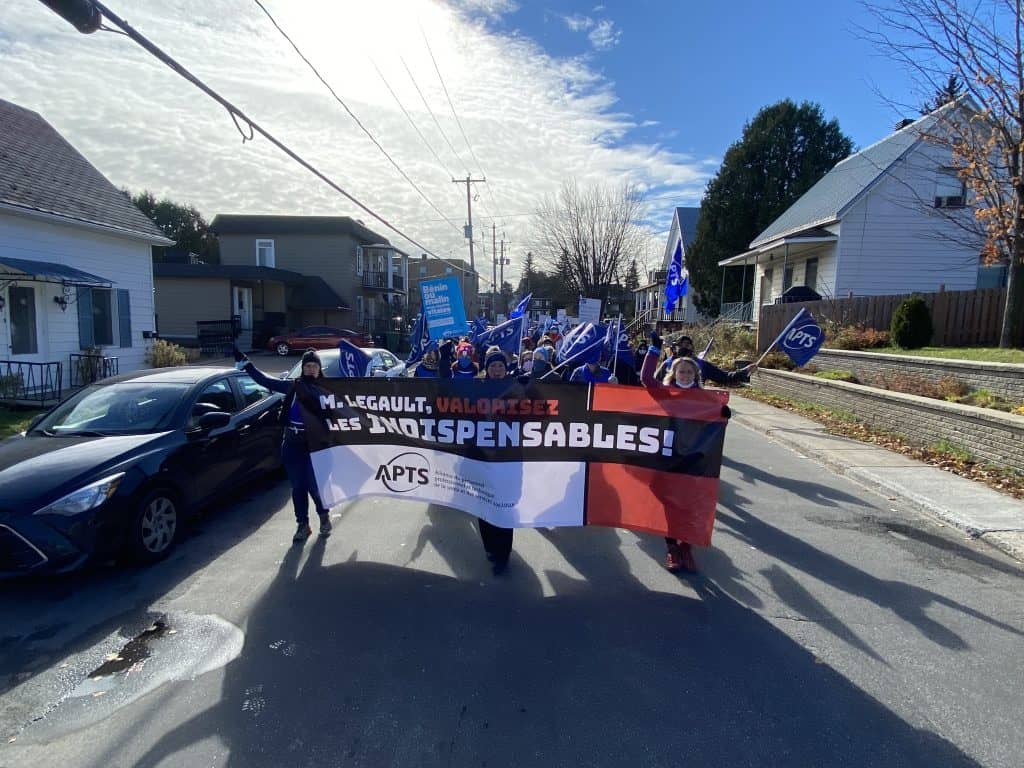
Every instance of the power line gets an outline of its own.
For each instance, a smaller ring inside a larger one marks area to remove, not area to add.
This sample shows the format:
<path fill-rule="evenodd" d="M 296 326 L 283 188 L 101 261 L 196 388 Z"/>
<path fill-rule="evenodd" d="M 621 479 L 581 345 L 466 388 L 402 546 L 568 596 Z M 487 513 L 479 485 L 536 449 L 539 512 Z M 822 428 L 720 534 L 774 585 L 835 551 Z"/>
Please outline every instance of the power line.
<path fill-rule="evenodd" d="M 386 150 L 324 78 L 313 64 L 302 52 L 297 45 L 278 23 L 260 0 L 254 0 L 255 4 L 261 9 L 273 25 L 331 94 L 336 101 L 341 105 L 358 126 L 388 160 L 400 174 L 434 210 L 458 232 L 462 229 L 444 213 L 423 191 L 409 176 Z"/>
<path fill-rule="evenodd" d="M 371 62 L 386 87 L 407 119 L 444 171 L 447 177 L 454 175 L 449 170 L 434 148 L 426 138 L 416 123 L 408 112 L 376 63 L 371 58 Z"/>
<path fill-rule="evenodd" d="M 427 49 L 456 122 L 467 146 L 474 160 L 477 164 L 482 176 L 486 177 L 487 175 L 468 138 L 453 102 L 438 64 L 434 55 L 425 31 L 420 25 L 421 36 L 422 35 Z M 503 219 L 500 208 L 489 186 L 486 191 L 491 196 L 499 215 Z"/>
<path fill-rule="evenodd" d="M 464 268 L 438 255 L 359 200 L 252 119 L 232 103 L 218 93 L 109 9 L 99 0 L 92 1 L 105 17 L 122 29 L 126 35 L 180 76 L 184 78 L 219 104 L 226 110 L 243 137 L 243 142 L 250 140 L 257 133 L 281 151 L 370 216 L 429 256 L 459 270 Z M 250 131 L 246 136 L 239 121 Z"/>
<path fill-rule="evenodd" d="M 410 69 L 403 57 L 399 57 L 420 97 L 442 136 L 460 164 L 468 168 L 459 155 L 445 133 L 424 95 Z"/>

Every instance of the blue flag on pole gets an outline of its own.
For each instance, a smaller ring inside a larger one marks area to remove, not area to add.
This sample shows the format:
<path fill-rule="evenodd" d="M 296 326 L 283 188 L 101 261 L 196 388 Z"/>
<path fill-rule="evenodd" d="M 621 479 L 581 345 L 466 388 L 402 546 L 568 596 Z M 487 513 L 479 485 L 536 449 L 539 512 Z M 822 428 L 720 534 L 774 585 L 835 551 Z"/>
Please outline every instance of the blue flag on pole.
<path fill-rule="evenodd" d="M 664 311 L 669 314 L 673 312 L 679 299 L 685 294 L 688 286 L 682 275 L 682 244 L 681 239 L 673 255 L 666 281 Z"/>
<path fill-rule="evenodd" d="M 369 355 L 345 339 L 339 342 L 339 353 L 338 368 L 340 377 L 365 377 L 371 360 Z"/>
<path fill-rule="evenodd" d="M 477 336 L 473 343 L 476 347 L 497 346 L 505 353 L 518 354 L 523 336 L 523 330 L 525 321 L 524 317 L 520 316 L 506 321 Z"/>
<path fill-rule="evenodd" d="M 606 333 L 602 332 L 603 328 L 588 322 L 577 327 L 566 336 L 558 353 L 558 362 L 563 363 L 568 363 L 575 360 L 581 364 L 599 361 L 605 341 Z"/>
<path fill-rule="evenodd" d="M 528 309 L 532 296 L 532 292 L 521 299 L 519 302 L 509 315 L 510 319 L 515 319 L 524 315 Z"/>
<path fill-rule="evenodd" d="M 470 336 L 471 342 L 475 343 L 475 340 L 481 335 L 487 331 L 487 322 L 485 318 L 481 316 L 478 316 L 470 322 Z"/>
<path fill-rule="evenodd" d="M 437 342 L 431 339 L 424 314 L 422 312 L 417 319 L 410 337 L 411 349 L 409 356 L 405 362 L 407 366 L 412 366 L 421 360 L 428 351 L 437 348 Z"/>
<path fill-rule="evenodd" d="M 811 314 L 805 308 L 801 308 L 800 312 L 794 317 L 778 336 L 772 346 L 779 345 L 782 349 L 799 368 L 803 366 L 819 351 L 824 339 L 824 333 Z"/>

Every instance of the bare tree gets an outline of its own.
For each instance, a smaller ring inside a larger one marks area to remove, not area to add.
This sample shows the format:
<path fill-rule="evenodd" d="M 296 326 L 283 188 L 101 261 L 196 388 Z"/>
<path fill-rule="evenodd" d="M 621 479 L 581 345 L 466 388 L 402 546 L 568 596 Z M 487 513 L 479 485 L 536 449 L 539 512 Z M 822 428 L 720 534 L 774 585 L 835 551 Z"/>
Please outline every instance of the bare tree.
<path fill-rule="evenodd" d="M 1024 182 L 1022 164 L 1024 125 L 1024 0 L 894 0 L 889 3 L 866 3 L 866 7 L 878 23 L 878 29 L 860 31 L 888 56 L 908 69 L 921 91 L 935 93 L 948 83 L 951 74 L 960 80 L 965 94 L 960 109 L 949 110 L 940 128 L 930 131 L 927 139 L 950 149 L 956 172 L 973 194 L 976 221 L 985 228 L 985 261 L 1008 264 L 1009 274 L 1006 305 L 1000 336 L 1000 347 L 1024 346 Z"/>
<path fill-rule="evenodd" d="M 544 200 L 534 215 L 535 258 L 546 270 L 557 275 L 581 295 L 607 300 L 609 288 L 625 271 L 629 261 L 640 251 L 643 238 L 639 223 L 642 213 L 642 197 L 635 186 L 627 183 L 617 187 L 598 185 L 582 188 L 573 180 L 564 183 L 558 194 Z"/>

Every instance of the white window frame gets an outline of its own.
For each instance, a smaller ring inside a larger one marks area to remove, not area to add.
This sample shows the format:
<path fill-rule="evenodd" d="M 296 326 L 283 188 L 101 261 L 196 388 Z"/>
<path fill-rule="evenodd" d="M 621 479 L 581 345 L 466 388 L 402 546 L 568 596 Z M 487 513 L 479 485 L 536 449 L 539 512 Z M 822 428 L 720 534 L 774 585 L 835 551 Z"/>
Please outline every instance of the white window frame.
<path fill-rule="evenodd" d="M 967 200 L 967 186 L 965 180 L 961 179 L 956 168 L 943 167 L 938 169 L 936 176 L 935 193 L 935 208 L 961 208 L 966 206 Z"/>
<path fill-rule="evenodd" d="M 256 265 L 272 268 L 276 268 L 275 240 L 271 239 L 256 239 Z M 261 263 L 260 257 L 261 249 L 267 249 L 266 253 L 270 257 L 266 259 L 266 263 Z"/>

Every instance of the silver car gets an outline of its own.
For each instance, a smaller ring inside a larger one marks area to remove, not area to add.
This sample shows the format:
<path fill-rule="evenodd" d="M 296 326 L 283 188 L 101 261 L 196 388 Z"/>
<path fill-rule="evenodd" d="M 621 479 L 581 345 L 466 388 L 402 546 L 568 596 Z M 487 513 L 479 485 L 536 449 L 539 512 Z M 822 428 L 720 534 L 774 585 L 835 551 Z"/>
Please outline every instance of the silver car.
<path fill-rule="evenodd" d="M 406 365 L 388 350 L 378 347 L 364 347 L 360 350 L 371 357 L 364 376 L 371 377 L 395 378 L 407 376 Z M 339 377 L 339 352 L 338 348 L 318 350 L 317 353 L 321 360 L 324 377 L 333 378 Z M 301 373 L 301 360 L 291 369 L 282 375 L 282 378 L 297 378 Z"/>

